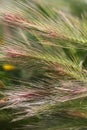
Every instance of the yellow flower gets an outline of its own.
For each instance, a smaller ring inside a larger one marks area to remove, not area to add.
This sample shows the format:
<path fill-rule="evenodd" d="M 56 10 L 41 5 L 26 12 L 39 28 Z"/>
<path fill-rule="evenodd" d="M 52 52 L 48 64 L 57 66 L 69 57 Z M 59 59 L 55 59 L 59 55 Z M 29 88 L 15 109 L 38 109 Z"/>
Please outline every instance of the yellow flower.
<path fill-rule="evenodd" d="M 15 70 L 17 68 L 14 66 L 9 64 L 5 64 L 2 66 L 4 70 L 8 71 Z"/>

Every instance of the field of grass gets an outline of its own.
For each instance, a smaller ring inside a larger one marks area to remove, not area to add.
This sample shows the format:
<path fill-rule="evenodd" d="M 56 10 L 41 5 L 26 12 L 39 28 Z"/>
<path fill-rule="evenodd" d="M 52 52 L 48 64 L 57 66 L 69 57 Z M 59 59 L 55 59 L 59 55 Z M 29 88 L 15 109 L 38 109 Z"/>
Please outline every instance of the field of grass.
<path fill-rule="evenodd" d="M 1 0 L 0 3 L 0 129 L 3 130 L 87 130 L 87 1 L 85 0 L 47 0 Z"/>

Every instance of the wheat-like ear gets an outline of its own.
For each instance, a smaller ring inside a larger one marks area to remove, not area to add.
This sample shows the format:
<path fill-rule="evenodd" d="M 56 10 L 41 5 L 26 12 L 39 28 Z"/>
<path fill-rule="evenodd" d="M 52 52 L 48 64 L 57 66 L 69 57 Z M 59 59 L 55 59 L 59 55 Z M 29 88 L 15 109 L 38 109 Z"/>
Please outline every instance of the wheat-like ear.
<path fill-rule="evenodd" d="M 84 56 L 85 59 L 86 51 L 86 43 L 87 39 L 86 34 L 86 27 L 85 20 L 83 19 L 81 20 L 72 16 L 61 11 L 60 10 L 56 11 L 52 9 L 48 8 L 46 9 L 37 3 L 33 3 L 34 8 L 32 5 L 27 6 L 27 5 L 26 1 L 25 3 L 21 3 L 26 10 L 30 9 L 29 10 L 29 14 L 25 13 L 27 17 L 28 18 L 24 18 L 24 16 L 15 16 L 18 14 L 4 14 L 2 17 L 2 21 L 4 25 L 4 29 L 7 34 L 5 32 L 5 34 L 4 38 L 6 43 L 4 48 L 4 52 L 8 54 L 8 58 L 9 57 L 21 57 L 23 61 L 24 57 L 30 57 L 39 59 L 40 61 L 44 60 L 43 61 L 48 64 L 49 61 L 49 67 L 51 64 L 60 65 L 61 65 L 63 72 L 70 76 L 79 80 L 86 81 L 86 71 L 82 70 L 82 66 L 81 63 Z M 33 15 L 33 19 L 30 18 Z M 49 12 L 48 13 L 48 9 L 51 11 Z M 32 10 L 33 10 L 33 14 L 32 14 Z M 50 15 L 53 14 L 52 16 Z M 79 54 L 81 53 L 82 55 Z M 17 62 L 17 58 L 16 59 Z"/>

